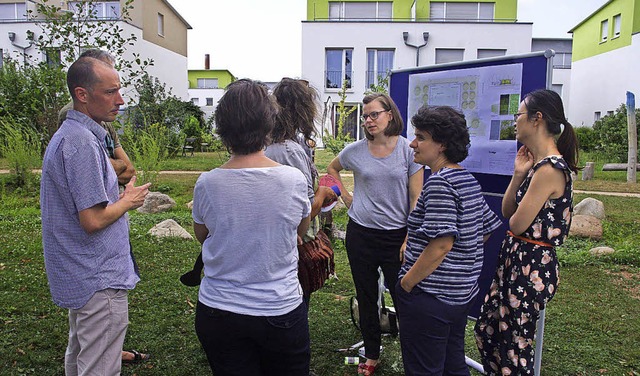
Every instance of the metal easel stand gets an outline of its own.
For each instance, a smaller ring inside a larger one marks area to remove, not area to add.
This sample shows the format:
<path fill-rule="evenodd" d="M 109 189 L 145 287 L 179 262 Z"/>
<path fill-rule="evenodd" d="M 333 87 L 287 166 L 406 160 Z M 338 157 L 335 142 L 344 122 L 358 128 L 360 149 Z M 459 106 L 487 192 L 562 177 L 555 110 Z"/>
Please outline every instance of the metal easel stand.
<path fill-rule="evenodd" d="M 544 335 L 545 319 L 546 313 L 544 308 L 540 312 L 538 321 L 536 327 L 535 345 L 534 352 L 534 376 L 540 376 L 540 372 L 542 359 L 543 341 Z M 482 364 L 472 359 L 465 355 L 465 360 L 467 365 L 473 369 L 485 375 Z"/>

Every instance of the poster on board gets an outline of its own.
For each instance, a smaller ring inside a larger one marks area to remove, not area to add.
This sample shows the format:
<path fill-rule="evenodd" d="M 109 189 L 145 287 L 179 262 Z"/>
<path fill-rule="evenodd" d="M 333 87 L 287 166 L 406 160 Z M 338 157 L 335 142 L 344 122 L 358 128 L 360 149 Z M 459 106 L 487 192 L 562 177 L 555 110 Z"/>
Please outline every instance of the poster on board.
<path fill-rule="evenodd" d="M 513 162 L 517 149 L 516 141 L 512 139 L 502 139 L 503 129 L 513 126 L 513 116 L 517 111 L 520 101 L 520 94 L 522 90 L 522 77 L 523 67 L 521 63 L 503 65 L 479 67 L 413 74 L 409 76 L 408 91 L 408 119 L 422 106 L 450 106 L 462 112 L 465 116 L 470 133 L 471 145 L 468 158 L 460 164 L 470 171 L 510 176 L 513 172 Z M 412 127 L 407 128 L 407 139 L 412 140 L 414 136 Z"/>

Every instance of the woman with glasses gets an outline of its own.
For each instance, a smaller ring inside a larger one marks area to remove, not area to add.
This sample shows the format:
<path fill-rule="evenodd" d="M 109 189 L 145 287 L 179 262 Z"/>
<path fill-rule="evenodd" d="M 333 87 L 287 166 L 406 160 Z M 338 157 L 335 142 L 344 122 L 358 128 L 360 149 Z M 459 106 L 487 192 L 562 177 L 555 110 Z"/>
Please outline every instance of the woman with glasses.
<path fill-rule="evenodd" d="M 274 124 L 277 108 L 266 86 L 252 80 L 242 79 L 230 84 L 219 102 L 215 116 L 218 133 L 223 143 L 230 151 L 231 157 L 224 165 L 200 175 L 194 188 L 193 215 L 195 236 L 202 245 L 202 256 L 204 263 L 204 276 L 199 291 L 195 323 L 196 332 L 214 375 L 288 375 L 309 376 L 310 340 L 306 306 L 303 302 L 297 275 L 298 267 L 297 237 L 305 234 L 309 224 L 310 203 L 308 199 L 306 179 L 298 169 L 277 163 L 265 156 L 264 150 Z"/>
<path fill-rule="evenodd" d="M 410 211 L 414 208 L 422 187 L 423 177 L 423 167 L 415 162 L 407 138 L 400 137 L 404 124 L 396 105 L 387 94 L 377 93 L 365 96 L 362 118 L 365 138 L 349 145 L 327 166 L 327 172 L 341 182 L 340 173 L 343 169 L 354 171 L 354 193 L 342 192 L 342 198 L 348 209 L 349 221 L 347 227 L 345 243 L 355 286 L 359 309 L 360 327 L 364 342 L 366 362 L 359 365 L 358 374 L 372 375 L 379 363 L 381 344 L 381 334 L 377 303 L 378 299 L 378 267 L 382 270 L 386 284 L 395 302 L 395 287 L 406 244 L 407 220 Z"/>
<path fill-rule="evenodd" d="M 558 263 L 554 249 L 563 243 L 569 231 L 572 212 L 572 172 L 577 172 L 577 139 L 572 126 L 566 119 L 561 98 L 552 90 L 538 90 L 528 94 L 521 103 L 515 117 L 516 139 L 524 145 L 518 150 L 514 164 L 514 173 L 502 201 L 502 215 L 509 220 L 509 230 L 500 250 L 497 270 L 475 326 L 476 339 L 485 372 L 489 375 L 534 375 L 533 343 L 539 313 L 553 297 L 558 285 Z"/>

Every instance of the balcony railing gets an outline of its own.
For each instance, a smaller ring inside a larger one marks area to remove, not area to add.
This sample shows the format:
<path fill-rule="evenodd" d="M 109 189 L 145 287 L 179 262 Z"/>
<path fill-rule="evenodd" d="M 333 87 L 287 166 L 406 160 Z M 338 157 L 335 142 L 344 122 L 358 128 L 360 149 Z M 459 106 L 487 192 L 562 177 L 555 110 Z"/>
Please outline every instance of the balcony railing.
<path fill-rule="evenodd" d="M 346 80 L 346 88 L 352 88 L 352 77 L 353 71 L 346 72 L 342 71 L 325 71 L 325 78 L 326 82 L 325 84 L 325 88 L 333 88 L 340 89 L 343 84 L 343 80 Z"/>

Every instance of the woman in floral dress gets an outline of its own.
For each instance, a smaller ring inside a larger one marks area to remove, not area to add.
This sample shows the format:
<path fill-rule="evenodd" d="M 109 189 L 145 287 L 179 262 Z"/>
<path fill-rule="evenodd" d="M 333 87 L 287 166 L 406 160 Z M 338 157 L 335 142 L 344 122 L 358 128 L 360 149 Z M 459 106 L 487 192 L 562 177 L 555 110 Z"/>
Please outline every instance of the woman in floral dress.
<path fill-rule="evenodd" d="M 562 244 L 568 233 L 572 214 L 572 183 L 571 172 L 577 171 L 577 140 L 573 129 L 566 119 L 561 99 L 558 94 L 550 90 L 538 90 L 526 95 L 514 117 L 517 140 L 524 145 L 518 151 L 515 159 L 513 176 L 502 201 L 502 213 L 509 221 L 509 230 L 501 248 L 497 270 L 475 326 L 477 344 L 480 351 L 485 372 L 489 375 L 533 375 L 533 342 L 539 313 L 553 297 L 558 285 L 558 264 L 554 248 Z"/>

